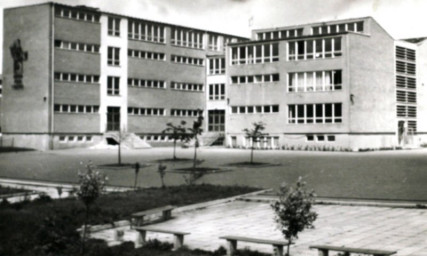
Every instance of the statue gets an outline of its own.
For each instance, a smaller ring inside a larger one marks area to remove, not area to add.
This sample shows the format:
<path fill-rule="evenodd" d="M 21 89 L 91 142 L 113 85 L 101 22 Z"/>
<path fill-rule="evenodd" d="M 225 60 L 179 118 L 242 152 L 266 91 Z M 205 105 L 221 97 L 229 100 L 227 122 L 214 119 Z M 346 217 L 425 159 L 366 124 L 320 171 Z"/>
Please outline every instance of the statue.
<path fill-rule="evenodd" d="M 27 60 L 28 57 L 28 53 L 23 51 L 21 46 L 20 39 L 16 39 L 10 48 L 11 54 L 14 61 L 14 83 L 13 87 L 16 89 L 21 89 L 24 87 L 22 82 L 23 76 L 23 61 Z"/>

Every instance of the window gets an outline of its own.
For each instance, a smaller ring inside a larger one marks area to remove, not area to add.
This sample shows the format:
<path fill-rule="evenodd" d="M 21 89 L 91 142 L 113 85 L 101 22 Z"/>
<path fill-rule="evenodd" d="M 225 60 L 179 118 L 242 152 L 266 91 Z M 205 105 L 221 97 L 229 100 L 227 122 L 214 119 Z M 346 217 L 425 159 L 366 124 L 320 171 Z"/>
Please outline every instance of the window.
<path fill-rule="evenodd" d="M 292 105 L 288 105 L 288 123 L 298 123 L 302 124 L 319 123 L 342 123 L 342 103 L 327 103 L 325 104 L 306 104 Z"/>
<path fill-rule="evenodd" d="M 99 18 L 101 16 L 97 13 L 83 12 L 79 10 L 75 10 L 70 8 L 62 8 L 58 6 L 55 6 L 55 15 L 58 17 L 70 19 L 74 19 L 83 21 L 96 23 L 99 22 Z"/>
<path fill-rule="evenodd" d="M 232 76 L 231 79 L 231 83 L 234 84 L 254 83 L 263 83 L 278 82 L 280 79 L 280 75 L 277 73 L 273 74 L 268 74 L 256 75 L 246 76 L 242 76 L 236 77 L 238 76 Z"/>
<path fill-rule="evenodd" d="M 128 49 L 128 56 L 137 58 L 153 60 L 161 61 L 165 61 L 165 54 L 160 52 L 151 52 L 138 50 Z"/>
<path fill-rule="evenodd" d="M 225 84 L 210 84 L 209 87 L 209 100 L 225 100 Z"/>
<path fill-rule="evenodd" d="M 75 42 L 71 42 L 59 40 L 55 40 L 54 44 L 56 48 L 67 50 L 81 51 L 85 52 L 94 53 L 99 53 L 99 50 L 100 46 L 96 44 L 90 44 Z"/>
<path fill-rule="evenodd" d="M 108 65 L 117 66 L 121 65 L 120 64 L 120 48 L 112 47 L 108 47 Z"/>
<path fill-rule="evenodd" d="M 338 24 L 325 25 L 312 27 L 312 35 L 330 34 L 346 32 L 348 31 L 357 32 L 363 33 L 364 29 L 364 23 L 363 21 L 359 21 L 357 22 L 353 22 Z"/>
<path fill-rule="evenodd" d="M 99 81 L 99 75 L 88 75 L 84 74 L 66 73 L 56 72 L 55 71 L 54 76 L 55 81 L 69 82 L 82 83 L 98 83 Z"/>
<path fill-rule="evenodd" d="M 57 113 L 98 113 L 99 110 L 99 106 L 85 105 L 77 105 L 59 104 L 55 104 L 54 107 L 54 112 Z"/>
<path fill-rule="evenodd" d="M 204 64 L 204 59 L 200 58 L 198 58 L 183 56 L 171 55 L 171 61 L 175 63 L 192 65 L 199 66 L 203 66 Z"/>
<path fill-rule="evenodd" d="M 140 87 L 151 88 L 162 89 L 166 88 L 166 83 L 165 81 L 157 80 L 138 79 L 134 78 L 128 78 L 128 86 L 135 87 Z"/>
<path fill-rule="evenodd" d="M 260 106 L 231 106 L 232 113 L 235 114 L 252 114 L 256 113 L 260 114 L 267 113 L 265 114 L 272 113 L 278 113 L 279 111 L 279 105 L 262 105 Z"/>
<path fill-rule="evenodd" d="M 120 89 L 119 91 L 120 85 L 120 78 L 118 77 L 114 77 L 108 76 L 107 79 L 107 94 L 110 95 L 119 95 L 120 93 Z"/>
<path fill-rule="evenodd" d="M 250 45 L 231 47 L 231 65 L 246 64 L 266 63 L 279 61 L 279 48 L 278 43 L 270 43 L 266 44 Z"/>
<path fill-rule="evenodd" d="M 342 55 L 341 42 L 341 37 L 335 37 L 333 38 L 329 38 L 310 40 L 292 41 L 288 42 L 288 60 L 303 60 L 325 58 L 332 58 L 337 57 Z"/>
<path fill-rule="evenodd" d="M 175 90 L 192 91 L 197 91 L 202 92 L 204 87 L 204 85 L 202 84 L 197 84 L 181 82 L 176 82 L 172 81 L 171 84 L 171 89 Z"/>
<path fill-rule="evenodd" d="M 108 35 L 115 36 L 120 36 L 120 19 L 118 18 L 108 17 Z"/>
<path fill-rule="evenodd" d="M 163 26 L 159 24 L 151 23 L 143 21 L 135 20 L 130 19 L 128 23 L 128 37 L 129 39 L 145 41 L 153 42 L 158 43 L 165 43 L 165 39 L 164 35 L 165 31 L 164 26 Z"/>
<path fill-rule="evenodd" d="M 212 75 L 219 74 L 225 74 L 225 58 L 210 58 L 209 61 L 209 65 L 208 74 Z"/>
<path fill-rule="evenodd" d="M 257 33 L 257 39 L 260 40 L 267 40 L 271 39 L 273 40 L 291 38 L 301 36 L 302 36 L 303 32 L 303 29 L 301 28 L 297 28 L 299 29 L 291 29 L 287 30 L 275 31 L 269 32 L 271 31 Z"/>
<path fill-rule="evenodd" d="M 192 30 L 194 29 L 175 28 L 171 28 L 171 44 L 175 46 L 189 47 L 190 48 L 203 49 L 203 32 L 197 31 Z"/>
<path fill-rule="evenodd" d="M 203 110 L 197 109 L 171 109 L 171 116 L 188 117 L 197 117 L 203 113 Z"/>
<path fill-rule="evenodd" d="M 220 46 L 218 40 L 218 36 L 216 35 L 208 34 L 209 41 L 208 46 L 208 48 L 209 50 L 218 51 L 220 50 Z"/>
<path fill-rule="evenodd" d="M 165 114 L 165 110 L 162 108 L 142 108 L 132 107 L 128 107 L 128 115 L 132 115 L 147 116 L 164 116 Z"/>
<path fill-rule="evenodd" d="M 331 71 L 314 71 L 310 72 L 290 73 L 288 75 L 288 92 L 300 92 L 323 91 L 333 91 L 342 89 L 342 70 L 333 70 Z"/>

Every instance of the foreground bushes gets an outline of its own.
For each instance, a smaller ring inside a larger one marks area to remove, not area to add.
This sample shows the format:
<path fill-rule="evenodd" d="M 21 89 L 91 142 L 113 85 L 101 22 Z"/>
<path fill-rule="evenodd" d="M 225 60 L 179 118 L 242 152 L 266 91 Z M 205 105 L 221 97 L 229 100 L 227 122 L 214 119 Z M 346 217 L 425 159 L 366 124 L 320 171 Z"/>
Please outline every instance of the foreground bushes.
<path fill-rule="evenodd" d="M 28 256 L 33 255 L 42 256 L 46 255 L 65 256 L 79 255 L 80 241 L 79 235 L 76 230 L 83 225 L 85 214 L 85 209 L 82 203 L 73 198 L 58 200 L 48 200 L 46 197 L 32 202 L 25 201 L 17 204 L 0 203 L 0 255 L 12 256 L 17 255 Z M 254 191 L 254 188 L 244 187 L 231 187 L 207 185 L 197 185 L 193 186 L 183 186 L 171 187 L 166 189 L 154 188 L 122 193 L 114 193 L 101 196 L 91 209 L 89 224 L 104 224 L 123 219 L 128 219 L 131 213 L 170 204 L 180 206 L 227 197 Z M 172 255 L 169 251 L 164 254 L 154 254 L 147 253 L 150 249 L 142 250 L 136 254 L 131 243 L 126 243 L 121 246 L 109 248 L 101 241 L 91 240 L 87 246 L 87 255 Z M 172 254 L 175 255 L 205 255 L 203 254 L 189 254 Z"/>

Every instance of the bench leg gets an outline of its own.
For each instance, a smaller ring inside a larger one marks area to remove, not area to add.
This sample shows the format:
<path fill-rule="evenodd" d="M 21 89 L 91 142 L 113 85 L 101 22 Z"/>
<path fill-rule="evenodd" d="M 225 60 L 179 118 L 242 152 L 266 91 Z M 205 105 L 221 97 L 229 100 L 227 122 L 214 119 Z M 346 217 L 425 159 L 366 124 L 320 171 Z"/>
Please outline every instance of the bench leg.
<path fill-rule="evenodd" d="M 138 238 L 137 239 L 137 244 L 135 245 L 136 247 L 140 247 L 144 245 L 146 242 L 146 231 L 144 230 L 138 230 L 139 234 Z"/>
<path fill-rule="evenodd" d="M 175 238 L 173 251 L 174 250 L 176 250 L 182 247 L 184 242 L 184 235 L 179 234 L 175 234 Z"/>
<path fill-rule="evenodd" d="M 283 256 L 283 246 L 281 245 L 273 245 L 274 249 L 274 255 L 277 256 Z"/>
<path fill-rule="evenodd" d="M 167 210 L 169 211 L 163 211 L 163 220 L 167 220 L 171 218 L 171 210 Z"/>
<path fill-rule="evenodd" d="M 228 252 L 227 256 L 233 256 L 237 249 L 237 240 L 227 240 L 228 246 Z"/>
<path fill-rule="evenodd" d="M 329 251 L 328 250 L 320 249 L 318 251 L 318 255 L 321 256 L 329 256 Z"/>

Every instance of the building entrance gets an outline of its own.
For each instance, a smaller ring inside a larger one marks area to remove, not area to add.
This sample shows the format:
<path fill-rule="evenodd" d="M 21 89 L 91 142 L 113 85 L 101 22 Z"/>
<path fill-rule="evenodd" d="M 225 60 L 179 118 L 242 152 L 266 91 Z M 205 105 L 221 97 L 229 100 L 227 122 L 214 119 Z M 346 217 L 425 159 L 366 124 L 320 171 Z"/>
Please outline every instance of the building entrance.
<path fill-rule="evenodd" d="M 119 131 L 120 129 L 120 107 L 107 107 L 107 131 Z"/>
<path fill-rule="evenodd" d="M 224 132 L 225 128 L 225 110 L 209 110 L 208 113 L 208 131 L 211 132 Z"/>

